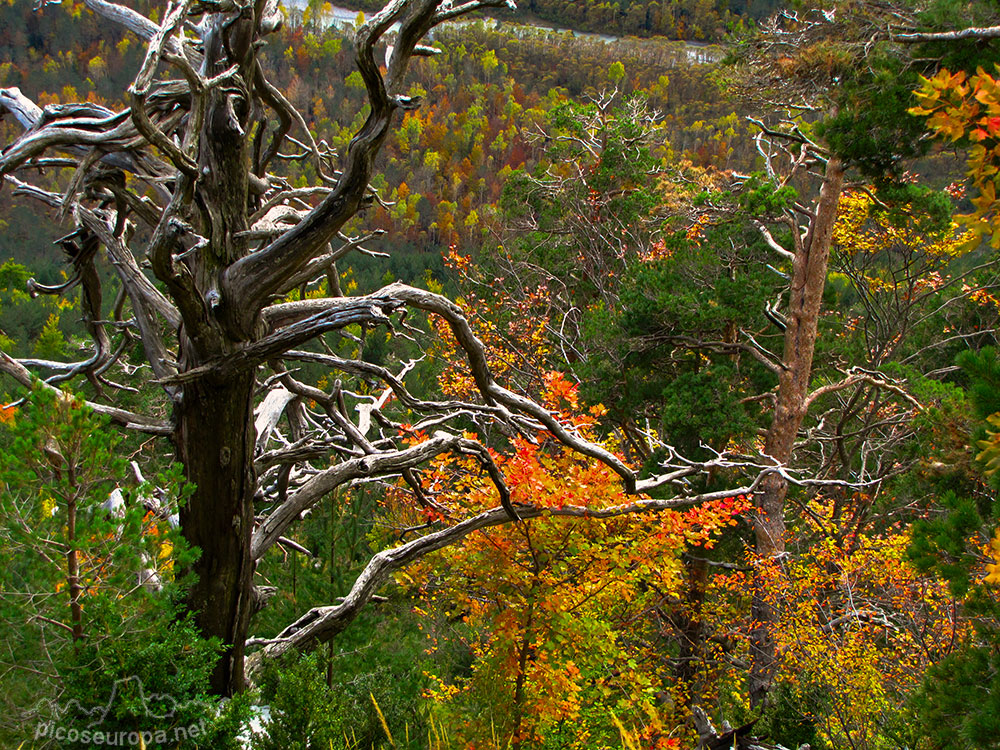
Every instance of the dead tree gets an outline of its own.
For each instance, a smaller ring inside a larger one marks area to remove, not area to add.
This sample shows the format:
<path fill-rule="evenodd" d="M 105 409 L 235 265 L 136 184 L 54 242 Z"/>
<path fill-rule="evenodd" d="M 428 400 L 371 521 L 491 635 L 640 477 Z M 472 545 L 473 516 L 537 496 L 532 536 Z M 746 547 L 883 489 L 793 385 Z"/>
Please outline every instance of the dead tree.
<path fill-rule="evenodd" d="M 780 364 L 776 369 L 778 384 L 771 423 L 764 440 L 764 452 L 778 464 L 789 465 L 801 426 L 812 401 L 810 382 L 821 307 L 837 209 L 843 185 L 843 166 L 836 157 L 822 158 L 822 185 L 813 207 L 794 205 L 787 209 L 784 219 L 790 227 L 793 247 L 790 251 L 779 245 L 765 227 L 760 227 L 770 245 L 792 263 L 787 314 L 783 317 L 784 343 Z M 758 565 L 782 565 L 786 545 L 785 502 L 788 489 L 787 479 L 777 472 L 766 477 L 757 496 L 753 528 Z M 767 601 L 760 575 L 756 575 L 752 600 L 751 661 L 749 688 L 752 705 L 763 703 L 770 687 L 777 661 L 773 631 L 779 618 Z M 810 155 L 810 144 L 801 143 L 794 169 L 784 179 L 790 179 L 817 154 Z M 804 218 L 806 223 L 804 232 L 798 224 Z"/>
<path fill-rule="evenodd" d="M 169 438 L 194 492 L 179 514 L 183 535 L 201 553 L 187 601 L 203 634 L 220 638 L 227 650 L 213 673 L 213 689 L 224 695 L 243 688 L 250 617 L 263 598 L 252 582 L 256 563 L 304 513 L 338 487 L 381 478 L 409 482 L 420 499 L 419 466 L 449 452 L 475 456 L 497 487 L 498 507 L 467 519 L 455 513 L 443 528 L 374 556 L 342 603 L 309 611 L 254 655 L 251 667 L 292 648 L 308 648 L 340 632 L 392 571 L 477 529 L 541 515 L 542 508 L 512 506 L 502 475 L 482 440 L 467 437 L 470 423 L 483 435 L 550 433 L 556 440 L 616 470 L 628 495 L 673 484 L 677 491 L 666 500 L 637 499 L 600 512 L 605 516 L 654 510 L 753 492 L 769 470 L 728 491 L 701 496 L 686 494 L 684 479 L 726 461 L 688 463 L 671 454 L 661 473 L 646 479 L 601 446 L 588 442 L 539 405 L 497 383 L 489 371 L 484 349 L 458 306 L 439 295 L 397 283 L 366 295 L 279 302 L 289 291 L 334 270 L 336 261 L 365 241 L 342 233 L 345 223 L 378 198 L 370 187 L 374 159 L 400 111 L 420 105 L 402 92 L 411 58 L 436 52 L 421 42 L 432 27 L 479 9 L 513 3 L 502 0 L 392 0 L 356 31 L 356 62 L 367 91 L 369 114 L 343 155 L 313 141 L 302 117 L 270 81 L 258 55 L 265 38 L 281 25 L 277 0 L 171 0 L 157 22 L 109 0 L 83 0 L 91 11 L 137 35 L 147 43 L 146 58 L 127 93 L 127 107 L 117 111 L 90 103 L 38 107 L 18 89 L 0 90 L 0 104 L 20 122 L 25 132 L 0 154 L 0 174 L 9 187 L 69 216 L 74 229 L 62 242 L 76 271 L 65 285 L 33 291 L 59 294 L 79 284 L 92 353 L 76 363 L 12 359 L 0 353 L 0 370 L 26 386 L 40 375 L 50 386 L 84 377 L 97 388 L 92 407 L 126 428 Z M 362 361 L 307 350 L 308 342 L 356 323 L 405 335 L 408 309 L 443 317 L 467 359 L 480 395 L 470 402 L 420 400 L 407 390 L 403 375 Z M 170 405 L 167 422 L 113 406 L 113 373 L 134 341 L 139 341 L 153 377 Z M 321 179 L 315 187 L 291 189 L 277 167 L 297 143 Z M 408 444 L 386 403 L 392 400 L 418 415 L 413 426 L 433 435 L 422 443 Z M 44 165 L 74 166 L 75 172 L 60 193 L 44 190 L 32 179 Z M 319 363 L 334 373 L 334 387 L 325 392 L 295 377 L 295 363 Z M 97 266 L 105 256 L 122 292 L 109 321 Z M 377 384 L 375 397 L 350 388 L 355 379 Z M 570 516 L 596 515 L 590 509 L 569 507 L 547 513 Z"/>

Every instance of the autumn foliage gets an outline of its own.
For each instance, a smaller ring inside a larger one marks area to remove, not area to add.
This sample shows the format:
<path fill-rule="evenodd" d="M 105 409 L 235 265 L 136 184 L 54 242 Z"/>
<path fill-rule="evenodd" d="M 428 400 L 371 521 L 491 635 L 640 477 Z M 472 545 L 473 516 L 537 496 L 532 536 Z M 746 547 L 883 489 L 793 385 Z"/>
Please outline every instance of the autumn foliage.
<path fill-rule="evenodd" d="M 569 520 L 547 516 L 471 536 L 459 550 L 428 558 L 399 577 L 399 582 L 419 598 L 432 650 L 466 652 L 471 663 L 465 677 L 434 677 L 427 693 L 439 722 L 450 726 L 461 747 L 517 747 L 620 748 L 622 730 L 641 739 L 642 748 L 688 747 L 684 726 L 685 685 L 672 683 L 658 653 L 650 611 L 679 596 L 685 585 L 684 553 L 705 554 L 749 506 L 745 498 L 735 497 L 687 509 L 611 520 Z M 516 503 L 556 508 L 571 506 L 599 509 L 627 502 L 615 473 L 552 444 L 541 435 L 514 438 L 512 454 L 499 460 Z M 444 506 L 478 510 L 496 506 L 495 489 L 471 461 L 450 464 L 436 500 Z M 556 372 L 546 375 L 545 401 L 566 421 L 585 431 L 594 426 L 593 412 L 581 412 L 576 388 Z"/>
<path fill-rule="evenodd" d="M 968 175 L 978 194 L 970 198 L 975 210 L 961 217 L 978 238 L 989 234 L 993 248 L 1000 247 L 1000 219 L 996 211 L 998 187 L 1000 183 L 1000 151 L 998 145 L 1000 130 L 1000 81 L 980 67 L 971 75 L 963 71 L 951 72 L 945 67 L 931 77 L 923 78 L 921 88 L 916 92 L 919 104 L 909 110 L 911 114 L 927 118 L 928 128 L 938 136 L 953 142 L 968 142 Z"/>

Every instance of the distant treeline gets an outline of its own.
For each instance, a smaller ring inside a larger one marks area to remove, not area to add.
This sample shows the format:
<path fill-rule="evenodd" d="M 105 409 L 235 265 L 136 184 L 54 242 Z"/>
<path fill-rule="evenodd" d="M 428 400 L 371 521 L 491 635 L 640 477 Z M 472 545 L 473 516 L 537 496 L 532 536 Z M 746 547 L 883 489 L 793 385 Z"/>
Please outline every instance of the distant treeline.
<path fill-rule="evenodd" d="M 605 0 L 518 0 L 519 14 L 527 11 L 543 21 L 577 30 L 621 36 L 664 36 L 671 39 L 698 41 L 719 41 L 732 29 L 742 23 L 767 17 L 784 4 L 783 0 L 619 0 L 612 2 Z M 361 0 L 350 4 L 371 11 L 380 9 L 384 3 L 380 0 Z"/>

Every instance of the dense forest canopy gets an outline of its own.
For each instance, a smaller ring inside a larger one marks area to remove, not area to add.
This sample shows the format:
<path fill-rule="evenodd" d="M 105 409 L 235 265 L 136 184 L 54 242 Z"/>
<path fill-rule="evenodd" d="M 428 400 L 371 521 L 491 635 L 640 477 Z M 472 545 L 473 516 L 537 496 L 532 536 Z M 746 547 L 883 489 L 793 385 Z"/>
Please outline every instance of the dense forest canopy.
<path fill-rule="evenodd" d="M 67 0 L 46 4 L 0 2 L 0 258 L 0 684 L 0 743 L 26 747 L 105 746 L 308 748 L 997 748 L 1000 408 L 997 194 L 1000 123 L 996 10 L 987 3 L 852 3 L 784 9 L 765 3 L 593 2 L 395 0 L 368 4 L 353 25 L 330 27 L 328 3 L 287 11 L 276 2 Z M 521 18 L 623 37 L 613 43 L 514 24 Z M 678 39 L 725 42 L 696 54 Z"/>

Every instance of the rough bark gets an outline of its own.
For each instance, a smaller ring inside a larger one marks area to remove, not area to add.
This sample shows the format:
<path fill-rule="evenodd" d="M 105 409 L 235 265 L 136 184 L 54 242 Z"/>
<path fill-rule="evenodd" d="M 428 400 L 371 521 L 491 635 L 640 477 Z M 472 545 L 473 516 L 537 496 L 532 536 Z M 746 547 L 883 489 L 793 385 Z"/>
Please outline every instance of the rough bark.
<path fill-rule="evenodd" d="M 267 660 L 278 658 L 294 649 L 307 650 L 329 640 L 345 629 L 391 574 L 430 553 L 453 545 L 475 531 L 511 522 L 508 511 L 500 506 L 390 549 L 386 549 L 374 555 L 354 583 L 350 591 L 339 603 L 310 610 L 272 639 L 260 642 L 265 648 L 249 657 L 248 671 L 252 674 L 263 666 Z M 765 474 L 761 473 L 753 483 L 743 487 L 692 496 L 666 499 L 645 499 L 620 505 L 597 509 L 571 505 L 557 508 L 517 505 L 518 516 L 523 520 L 544 517 L 572 519 L 604 519 L 684 507 L 710 501 L 752 494 Z"/>
<path fill-rule="evenodd" d="M 254 434 L 252 414 L 253 376 L 246 376 L 217 385 L 202 381 L 186 385 L 176 409 L 177 428 L 174 437 L 178 458 L 185 467 L 186 478 L 195 485 L 194 493 L 180 510 L 180 522 L 186 541 L 202 551 L 191 569 L 197 580 L 188 592 L 188 606 L 195 614 L 195 620 L 201 632 L 221 639 L 226 649 L 212 676 L 212 686 L 220 695 L 242 690 L 244 649 L 252 603 L 251 588 L 253 565 L 250 555 L 249 535 L 253 529 L 255 484 L 253 470 Z"/>
<path fill-rule="evenodd" d="M 780 465 L 787 465 L 792 458 L 794 444 L 809 405 L 809 385 L 833 231 L 843 182 L 843 166 L 837 158 L 831 158 L 827 166 L 814 216 L 805 239 L 795 253 L 778 391 L 772 422 L 766 437 L 764 452 Z M 759 706 L 766 698 L 778 662 L 773 635 L 779 615 L 768 602 L 762 570 L 755 575 L 751 612 L 753 623 L 751 635 L 751 669 L 749 677 L 749 691 L 752 705 Z M 764 479 L 756 496 L 756 511 L 753 524 L 757 566 L 781 566 L 786 540 L 785 507 L 789 481 L 780 473 L 772 473 Z"/>

